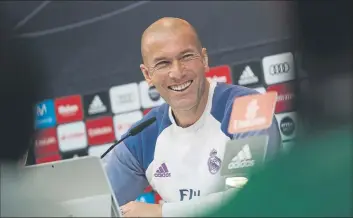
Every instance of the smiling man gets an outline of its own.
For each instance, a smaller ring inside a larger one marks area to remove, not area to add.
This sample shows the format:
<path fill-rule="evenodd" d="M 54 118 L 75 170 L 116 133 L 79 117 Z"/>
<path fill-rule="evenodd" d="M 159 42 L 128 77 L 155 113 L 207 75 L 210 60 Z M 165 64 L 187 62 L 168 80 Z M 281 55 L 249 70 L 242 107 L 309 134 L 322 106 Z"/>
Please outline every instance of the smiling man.
<path fill-rule="evenodd" d="M 269 142 L 267 156 L 273 156 L 280 148 L 281 140 L 275 117 L 270 128 L 264 130 L 232 135 L 227 132 L 228 125 L 234 99 L 241 96 L 256 94 L 254 90 L 239 86 L 212 82 L 206 79 L 205 75 L 209 70 L 207 51 L 202 45 L 194 28 L 186 21 L 176 18 L 162 18 L 146 29 L 142 36 L 141 47 L 143 62 L 140 66 L 142 73 L 150 86 L 155 86 L 166 103 L 152 110 L 144 117 L 142 121 L 156 116 L 156 122 L 137 135 L 129 138 L 112 150 L 111 154 L 107 156 L 107 173 L 118 201 L 125 217 L 131 217 L 192 216 L 197 215 L 205 209 L 221 203 L 225 187 L 225 179 L 220 175 L 220 171 L 225 145 L 228 140 L 242 138 L 260 134 L 269 134 Z M 149 184 L 160 194 L 165 203 L 163 205 L 149 204 L 134 201 Z"/>

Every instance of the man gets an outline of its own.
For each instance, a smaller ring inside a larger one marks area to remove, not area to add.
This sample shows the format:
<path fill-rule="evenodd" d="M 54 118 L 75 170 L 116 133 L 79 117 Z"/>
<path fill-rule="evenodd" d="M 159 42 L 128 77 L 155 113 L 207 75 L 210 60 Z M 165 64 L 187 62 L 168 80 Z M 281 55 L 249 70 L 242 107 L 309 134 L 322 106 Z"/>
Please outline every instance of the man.
<path fill-rule="evenodd" d="M 269 142 L 267 154 L 272 157 L 279 149 L 281 141 L 275 117 L 270 128 L 264 130 L 232 135 L 227 130 L 233 102 L 235 98 L 247 95 L 256 94 L 257 92 L 247 88 L 233 85 L 211 82 L 206 79 L 205 73 L 209 71 L 207 51 L 202 45 L 194 28 L 186 21 L 175 18 L 162 18 L 146 29 L 142 36 L 141 47 L 143 62 L 140 66 L 142 73 L 150 86 L 155 86 L 159 93 L 167 103 L 151 110 L 142 121 L 156 116 L 156 122 L 137 135 L 129 138 L 113 149 L 107 160 L 107 173 L 123 213 L 127 217 L 136 217 L 147 216 L 151 217 L 193 215 L 200 213 L 205 208 L 212 206 L 221 202 L 225 185 L 225 179 L 221 177 L 219 172 L 223 157 L 225 144 L 228 140 L 242 138 L 258 134 L 269 134 Z M 147 204 L 139 202 L 132 202 L 149 184 L 157 191 L 166 203 L 162 205 Z"/>

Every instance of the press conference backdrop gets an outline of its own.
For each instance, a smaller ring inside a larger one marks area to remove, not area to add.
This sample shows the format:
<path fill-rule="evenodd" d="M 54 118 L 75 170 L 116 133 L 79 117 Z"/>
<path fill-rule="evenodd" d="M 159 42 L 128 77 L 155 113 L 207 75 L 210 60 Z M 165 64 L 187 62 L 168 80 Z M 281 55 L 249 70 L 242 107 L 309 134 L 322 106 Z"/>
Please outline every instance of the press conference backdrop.
<path fill-rule="evenodd" d="M 62 2 L 40 1 L 36 2 L 0 2 L 0 11 L 8 16 L 8 30 L 23 43 L 31 43 L 37 54 L 42 58 L 45 71 L 45 75 L 42 94 L 34 109 L 36 116 L 35 128 L 36 130 L 35 153 L 36 164 L 87 155 L 100 155 L 134 123 L 140 119 L 152 108 L 165 102 L 154 88 L 149 88 L 139 69 L 140 59 L 140 37 L 145 28 L 159 18 L 167 16 L 184 18 L 196 27 L 203 44 L 208 50 L 211 69 L 207 76 L 213 80 L 250 87 L 262 92 L 278 91 L 278 98 L 275 112 L 280 129 L 284 147 L 290 144 L 296 135 L 298 123 L 295 106 L 292 101 L 295 97 L 293 80 L 300 79 L 305 84 L 305 78 L 298 69 L 296 52 L 293 48 L 293 37 L 294 23 L 292 13 L 293 2 L 270 1 L 258 2 L 246 1 L 208 2 L 189 2 L 118 1 Z M 158 196 L 150 193 L 144 196 L 146 201 L 158 203 Z"/>

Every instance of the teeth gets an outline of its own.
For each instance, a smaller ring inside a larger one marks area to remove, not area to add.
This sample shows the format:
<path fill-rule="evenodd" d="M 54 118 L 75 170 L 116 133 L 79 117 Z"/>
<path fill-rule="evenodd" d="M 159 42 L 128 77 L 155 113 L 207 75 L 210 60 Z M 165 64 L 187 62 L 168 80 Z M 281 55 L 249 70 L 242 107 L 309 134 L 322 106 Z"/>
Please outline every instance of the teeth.
<path fill-rule="evenodd" d="M 185 89 L 191 85 L 192 81 L 189 81 L 185 83 L 180 85 L 170 86 L 171 89 L 175 91 L 181 91 Z"/>

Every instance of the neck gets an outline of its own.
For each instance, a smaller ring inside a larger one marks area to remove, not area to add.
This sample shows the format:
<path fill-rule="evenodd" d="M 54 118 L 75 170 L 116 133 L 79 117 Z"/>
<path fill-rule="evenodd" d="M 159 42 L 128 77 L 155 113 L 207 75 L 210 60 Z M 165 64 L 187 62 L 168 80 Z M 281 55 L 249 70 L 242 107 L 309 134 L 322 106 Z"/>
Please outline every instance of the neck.
<path fill-rule="evenodd" d="M 177 124 L 179 126 L 184 128 L 190 126 L 195 123 L 199 120 L 203 113 L 205 109 L 207 104 L 210 86 L 210 82 L 207 80 L 205 80 L 205 89 L 200 100 L 200 101 L 196 106 L 189 110 L 176 110 L 172 109 L 172 113 Z"/>

